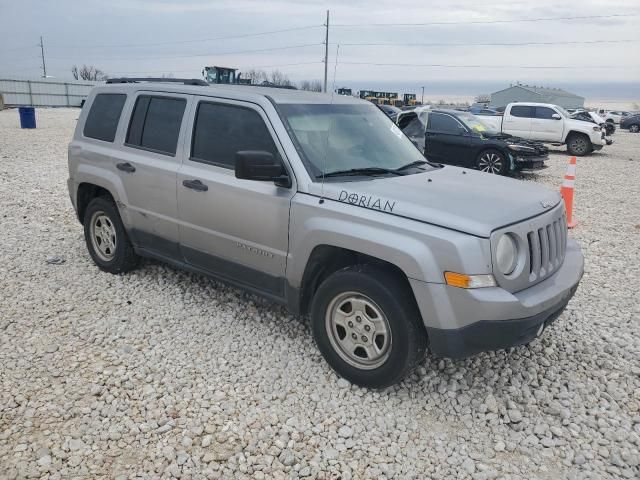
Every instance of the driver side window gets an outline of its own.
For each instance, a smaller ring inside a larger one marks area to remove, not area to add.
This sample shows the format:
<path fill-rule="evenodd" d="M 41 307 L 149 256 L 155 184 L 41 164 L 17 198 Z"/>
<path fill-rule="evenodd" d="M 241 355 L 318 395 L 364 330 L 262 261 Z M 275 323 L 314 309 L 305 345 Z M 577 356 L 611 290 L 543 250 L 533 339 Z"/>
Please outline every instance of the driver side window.
<path fill-rule="evenodd" d="M 461 131 L 461 124 L 457 120 L 452 117 L 448 115 L 437 113 L 433 113 L 429 115 L 429 129 L 434 132 L 449 134 L 454 134 L 458 135 Z"/>
<path fill-rule="evenodd" d="M 238 151 L 266 151 L 278 159 L 278 152 L 270 133 L 260 115 L 255 111 L 249 108 L 232 105 L 204 102 L 200 102 L 196 115 L 193 131 L 191 151 L 191 160 L 215 165 L 231 169 L 235 169 L 235 156 Z"/>

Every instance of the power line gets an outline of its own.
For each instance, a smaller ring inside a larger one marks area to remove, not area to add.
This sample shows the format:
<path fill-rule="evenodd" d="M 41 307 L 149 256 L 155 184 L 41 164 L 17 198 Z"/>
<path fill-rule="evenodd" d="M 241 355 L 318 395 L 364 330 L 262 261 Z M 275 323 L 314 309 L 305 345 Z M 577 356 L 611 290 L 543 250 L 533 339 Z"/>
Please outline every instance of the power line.
<path fill-rule="evenodd" d="M 265 52 L 301 48 L 323 45 L 325 43 L 312 43 L 310 44 L 294 45 L 257 49 L 226 52 L 211 52 L 195 54 L 166 56 L 148 56 L 150 55 L 132 57 L 128 56 L 108 57 L 91 57 L 97 60 L 134 60 L 157 59 L 167 59 L 216 56 L 230 55 Z M 58 60 L 67 60 L 77 58 L 77 56 L 72 57 L 49 57 Z"/>
<path fill-rule="evenodd" d="M 449 68 L 476 68 L 499 69 L 507 68 L 522 69 L 589 69 L 608 68 L 612 69 L 617 68 L 635 68 L 632 66 L 600 65 L 570 66 L 548 66 L 538 65 L 534 66 L 516 65 L 458 65 L 436 64 L 395 63 L 360 62 L 340 62 L 344 65 L 361 65 L 384 66 L 413 67 L 426 67 Z"/>
<path fill-rule="evenodd" d="M 603 40 L 581 41 L 569 41 L 547 42 L 525 42 L 503 43 L 496 42 L 478 43 L 347 43 L 339 42 L 343 46 L 377 46 L 386 47 L 408 46 L 451 47 L 484 46 L 538 46 L 561 45 L 583 44 L 620 43 L 625 43 L 640 42 L 640 39 L 625 39 L 621 40 Z"/>
<path fill-rule="evenodd" d="M 306 26 L 303 26 L 277 30 L 267 31 L 245 34 L 214 37 L 195 39 L 148 43 L 126 44 L 98 45 L 84 45 L 80 46 L 72 45 L 51 45 L 52 48 L 122 48 L 152 46 L 171 45 L 176 44 L 195 43 L 220 40 L 243 38 L 267 35 L 281 33 L 324 27 L 324 25 L 310 25 Z"/>
<path fill-rule="evenodd" d="M 635 17 L 640 15 L 633 13 L 626 13 L 622 14 L 597 15 L 583 16 L 548 17 L 539 18 L 502 20 L 490 20 L 439 22 L 407 23 L 373 23 L 351 24 L 334 24 L 333 27 L 374 27 L 397 26 L 423 26 L 446 25 L 482 24 L 516 23 L 527 22 L 559 21 L 564 20 L 569 20 L 600 19 L 624 17 Z"/>

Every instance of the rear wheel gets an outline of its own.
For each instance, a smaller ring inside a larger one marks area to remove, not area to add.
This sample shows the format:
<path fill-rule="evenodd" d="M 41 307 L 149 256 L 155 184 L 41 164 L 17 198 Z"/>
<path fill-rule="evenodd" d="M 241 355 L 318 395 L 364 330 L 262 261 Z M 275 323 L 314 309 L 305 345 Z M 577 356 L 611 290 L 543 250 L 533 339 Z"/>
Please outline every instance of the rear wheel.
<path fill-rule="evenodd" d="M 476 161 L 476 166 L 478 170 L 488 173 L 503 175 L 507 175 L 510 169 L 509 160 L 502 152 L 494 149 L 486 150 L 480 153 Z"/>
<path fill-rule="evenodd" d="M 629 126 L 629 131 L 632 133 L 636 133 L 640 132 L 640 125 L 638 124 L 634 124 Z"/>
<path fill-rule="evenodd" d="M 381 388 L 395 384 L 408 374 L 423 357 L 426 350 L 426 333 L 414 300 L 406 284 L 396 275 L 384 269 L 370 265 L 356 265 L 339 271 L 329 276 L 320 286 L 314 296 L 311 308 L 311 316 L 314 339 L 325 359 L 338 374 L 353 383 L 364 387 Z"/>
<path fill-rule="evenodd" d="M 140 259 L 135 253 L 127 235 L 116 206 L 112 199 L 105 197 L 97 197 L 90 202 L 84 214 L 84 227 L 85 239 L 88 250 L 94 262 L 100 269 L 112 273 L 121 273 L 129 271 L 137 267 Z"/>
<path fill-rule="evenodd" d="M 578 156 L 583 156 L 591 153 L 592 149 L 591 141 L 587 135 L 583 134 L 575 133 L 571 133 L 567 139 L 567 147 L 568 151 L 571 155 Z"/>

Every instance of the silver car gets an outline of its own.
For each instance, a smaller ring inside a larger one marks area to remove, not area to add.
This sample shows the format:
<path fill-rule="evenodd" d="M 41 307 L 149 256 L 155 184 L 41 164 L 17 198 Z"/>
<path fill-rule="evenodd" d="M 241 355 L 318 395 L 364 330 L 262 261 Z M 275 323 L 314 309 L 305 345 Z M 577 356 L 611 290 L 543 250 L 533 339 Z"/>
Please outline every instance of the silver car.
<path fill-rule="evenodd" d="M 575 291 L 584 270 L 580 247 L 568 237 L 565 210 L 559 194 L 537 185 L 465 169 L 428 163 L 405 135 L 373 104 L 349 97 L 249 86 L 201 85 L 196 81 L 163 82 L 117 79 L 93 89 L 82 109 L 69 151 L 69 194 L 84 231 L 88 252 L 99 269 L 118 274 L 136 268 L 141 255 L 217 278 L 286 305 L 294 314 L 309 315 L 314 338 L 325 359 L 338 374 L 359 385 L 378 389 L 398 382 L 431 350 L 432 354 L 456 358 L 531 342 L 560 314 Z"/>

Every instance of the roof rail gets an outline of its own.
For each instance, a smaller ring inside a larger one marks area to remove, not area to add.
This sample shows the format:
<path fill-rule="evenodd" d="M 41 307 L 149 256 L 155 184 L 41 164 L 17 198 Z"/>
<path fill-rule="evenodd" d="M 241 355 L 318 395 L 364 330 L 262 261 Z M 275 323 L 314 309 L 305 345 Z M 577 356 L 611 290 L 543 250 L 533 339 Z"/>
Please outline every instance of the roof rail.
<path fill-rule="evenodd" d="M 168 83 L 181 83 L 185 85 L 190 85 L 207 86 L 210 84 L 205 81 L 200 79 L 163 78 L 141 77 L 140 78 L 124 77 L 119 78 L 111 78 L 107 79 L 106 84 L 133 83 L 145 82 Z"/>

